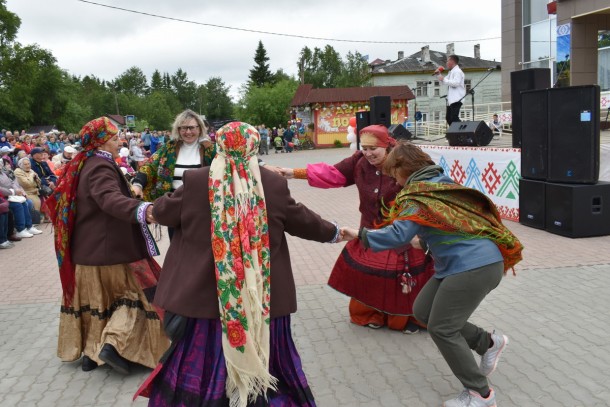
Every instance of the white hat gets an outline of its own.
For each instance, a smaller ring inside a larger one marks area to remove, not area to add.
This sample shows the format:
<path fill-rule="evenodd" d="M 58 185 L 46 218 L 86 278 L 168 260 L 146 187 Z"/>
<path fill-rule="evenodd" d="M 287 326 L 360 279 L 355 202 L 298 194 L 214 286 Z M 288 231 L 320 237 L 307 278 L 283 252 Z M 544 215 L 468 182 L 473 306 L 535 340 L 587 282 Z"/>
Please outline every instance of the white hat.
<path fill-rule="evenodd" d="M 68 153 L 73 154 L 77 152 L 77 151 L 74 147 L 67 145 L 69 146 L 65 146 L 63 151 L 66 153 Z"/>
<path fill-rule="evenodd" d="M 0 148 L 0 152 L 5 153 L 7 153 L 13 151 L 13 149 L 12 149 L 7 146 L 2 146 L 4 147 Z"/>
<path fill-rule="evenodd" d="M 119 156 L 122 157 L 128 157 L 129 155 L 129 149 L 125 147 L 122 147 L 119 151 Z"/>

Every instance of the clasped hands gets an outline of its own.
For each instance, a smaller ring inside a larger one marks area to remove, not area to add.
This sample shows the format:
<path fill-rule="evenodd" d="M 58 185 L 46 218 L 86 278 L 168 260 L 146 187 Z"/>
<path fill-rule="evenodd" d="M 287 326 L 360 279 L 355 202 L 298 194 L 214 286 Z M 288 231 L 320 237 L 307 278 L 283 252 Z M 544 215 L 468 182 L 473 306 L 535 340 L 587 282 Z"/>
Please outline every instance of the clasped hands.
<path fill-rule="evenodd" d="M 146 219 L 147 223 L 151 224 L 154 223 L 158 223 L 154 217 L 153 214 L 153 205 L 149 205 L 146 209 Z"/>
<path fill-rule="evenodd" d="M 340 240 L 341 242 L 346 241 L 350 241 L 358 238 L 358 233 L 360 232 L 356 229 L 348 227 L 341 227 L 339 231 Z"/>

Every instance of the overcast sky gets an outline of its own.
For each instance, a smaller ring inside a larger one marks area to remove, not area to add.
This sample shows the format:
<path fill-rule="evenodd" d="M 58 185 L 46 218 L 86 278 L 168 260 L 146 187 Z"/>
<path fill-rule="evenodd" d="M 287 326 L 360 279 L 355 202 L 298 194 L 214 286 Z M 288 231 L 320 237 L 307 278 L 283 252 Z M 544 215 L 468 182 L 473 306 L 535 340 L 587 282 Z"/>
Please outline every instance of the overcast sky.
<path fill-rule="evenodd" d="M 445 51 L 447 42 L 454 42 L 457 55 L 473 56 L 474 44 L 481 43 L 481 58 L 500 61 L 501 55 L 500 34 L 501 0 L 468 0 L 434 3 L 411 0 L 382 1 L 326 0 L 293 1 L 289 0 L 226 0 L 222 1 L 188 0 L 92 0 L 98 3 L 179 19 L 239 28 L 305 36 L 351 40 L 413 42 L 398 44 L 355 43 L 296 38 L 232 30 L 173 21 L 111 9 L 74 0 L 7 0 L 7 8 L 23 20 L 17 39 L 23 44 L 36 43 L 52 52 L 61 67 L 78 76 L 90 74 L 110 81 L 133 65 L 139 66 L 149 78 L 155 68 L 171 74 L 181 67 L 196 83 L 203 83 L 213 76 L 220 76 L 231 88 L 231 94 L 236 97 L 240 85 L 247 81 L 258 41 L 262 40 L 268 54 L 271 71 L 281 68 L 289 74 L 296 75 L 299 52 L 304 46 L 321 48 L 330 43 L 343 57 L 349 51 L 357 51 L 373 60 L 377 58 L 395 60 L 400 49 L 408 56 L 428 44 L 432 50 Z M 479 41 L 459 42 L 474 39 Z"/>

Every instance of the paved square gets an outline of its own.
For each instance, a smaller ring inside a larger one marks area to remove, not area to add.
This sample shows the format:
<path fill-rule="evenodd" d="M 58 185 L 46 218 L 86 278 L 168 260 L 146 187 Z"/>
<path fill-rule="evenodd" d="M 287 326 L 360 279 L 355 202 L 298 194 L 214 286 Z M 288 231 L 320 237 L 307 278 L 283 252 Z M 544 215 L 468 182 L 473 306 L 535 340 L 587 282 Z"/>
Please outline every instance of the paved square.
<path fill-rule="evenodd" d="M 491 380 L 499 406 L 610 406 L 610 263 L 608 259 L 610 236 L 584 239 L 570 239 L 507 222 L 525 246 L 524 261 L 517 266 L 517 277 L 507 276 L 496 290 L 490 294 L 473 317 L 475 322 L 488 329 L 497 329 L 510 336 L 510 344 Z M 320 244 L 289 237 L 293 267 L 298 288 L 299 311 L 293 315 L 293 334 L 319 407 L 355 406 L 438 406 L 461 391 L 459 382 L 455 379 L 427 334 L 405 335 L 385 329 L 375 331 L 350 324 L 347 309 L 348 299 L 325 285 L 342 245 Z M 0 251 L 0 406 L 129 406 L 134 392 L 150 371 L 139 367 L 127 378 L 103 367 L 87 373 L 81 371 L 79 362 L 62 363 L 56 356 L 60 287 L 50 228 L 44 225 L 44 234 L 17 243 L 14 249 Z M 294 197 L 326 218 L 336 220 L 343 225 L 357 226 L 359 218 L 356 187 L 328 190 L 310 188 L 306 181 L 294 180 L 289 183 Z M 346 149 L 329 149 L 263 156 L 269 164 L 302 168 L 308 162 L 337 162 L 351 153 Z M 165 236 L 159 247 L 165 253 L 168 243 Z M 146 399 L 140 399 L 132 405 L 146 405 Z"/>

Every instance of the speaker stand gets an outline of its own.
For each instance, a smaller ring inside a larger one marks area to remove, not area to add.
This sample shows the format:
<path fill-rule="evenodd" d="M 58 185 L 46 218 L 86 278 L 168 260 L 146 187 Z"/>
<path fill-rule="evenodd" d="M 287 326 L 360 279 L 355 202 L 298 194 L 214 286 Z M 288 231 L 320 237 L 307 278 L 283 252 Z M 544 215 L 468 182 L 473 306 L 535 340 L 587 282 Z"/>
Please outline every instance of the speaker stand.
<path fill-rule="evenodd" d="M 413 140 L 419 140 L 426 141 L 426 139 L 424 138 L 419 138 L 418 135 L 418 130 L 417 109 L 417 95 L 416 95 L 418 90 L 424 87 L 425 86 L 415 87 L 415 92 L 413 93 L 414 97 L 414 113 L 413 118 L 414 128 L 414 136 L 410 139 Z M 429 81 L 428 84 L 432 83 L 433 82 Z"/>

